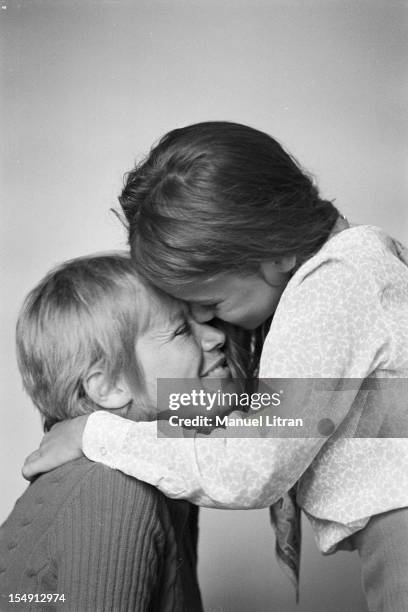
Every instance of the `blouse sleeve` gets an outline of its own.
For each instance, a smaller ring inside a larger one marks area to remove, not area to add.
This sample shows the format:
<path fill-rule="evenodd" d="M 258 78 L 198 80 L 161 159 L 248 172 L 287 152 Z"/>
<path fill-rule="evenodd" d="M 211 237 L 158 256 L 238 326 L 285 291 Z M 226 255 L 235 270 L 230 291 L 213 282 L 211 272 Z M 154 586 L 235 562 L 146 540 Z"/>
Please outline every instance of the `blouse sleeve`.
<path fill-rule="evenodd" d="M 244 509 L 265 507 L 274 503 L 295 483 L 310 464 L 325 442 L 349 413 L 359 391 L 358 380 L 364 378 L 380 365 L 387 336 L 375 290 L 356 270 L 340 261 L 333 261 L 322 265 L 284 293 L 265 344 L 261 364 L 261 377 L 279 380 L 284 386 L 286 399 L 283 408 L 287 415 L 299 410 L 308 422 L 308 430 L 295 437 L 277 437 L 275 428 L 264 425 L 243 428 L 241 437 L 235 428 L 215 429 L 210 435 L 184 439 L 157 437 L 157 423 L 133 423 L 107 413 L 97 412 L 90 416 L 84 433 L 83 449 L 88 458 L 99 461 L 158 487 L 168 497 L 185 498 L 198 505 L 210 507 Z M 291 397 L 299 399 L 299 379 L 309 379 L 314 392 L 302 395 L 301 400 L 291 406 Z M 316 394 L 322 378 L 330 379 L 330 385 L 324 385 L 324 393 Z M 275 407 L 262 410 L 264 416 L 275 414 Z"/>

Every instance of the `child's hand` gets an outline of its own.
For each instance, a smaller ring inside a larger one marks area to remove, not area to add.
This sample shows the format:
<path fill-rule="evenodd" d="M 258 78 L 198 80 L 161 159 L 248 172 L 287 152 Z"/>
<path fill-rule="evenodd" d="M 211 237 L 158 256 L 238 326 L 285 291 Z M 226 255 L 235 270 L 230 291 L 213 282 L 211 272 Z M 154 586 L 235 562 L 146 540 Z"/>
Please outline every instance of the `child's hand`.
<path fill-rule="evenodd" d="M 30 454 L 26 459 L 23 466 L 22 473 L 25 479 L 31 480 L 40 473 L 47 472 L 82 456 L 82 436 L 89 415 L 85 415 L 55 424 L 50 431 L 43 436 L 39 449 Z"/>

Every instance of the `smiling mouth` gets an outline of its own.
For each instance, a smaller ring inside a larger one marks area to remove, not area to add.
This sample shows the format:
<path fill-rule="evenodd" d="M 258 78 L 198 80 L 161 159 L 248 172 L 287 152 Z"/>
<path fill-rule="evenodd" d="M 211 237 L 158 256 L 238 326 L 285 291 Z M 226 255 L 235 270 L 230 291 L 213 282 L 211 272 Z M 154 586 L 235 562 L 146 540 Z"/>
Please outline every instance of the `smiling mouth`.
<path fill-rule="evenodd" d="M 226 358 L 223 357 L 219 359 L 202 374 L 201 378 L 209 377 L 207 378 L 226 378 L 231 375 L 229 366 L 228 366 Z"/>

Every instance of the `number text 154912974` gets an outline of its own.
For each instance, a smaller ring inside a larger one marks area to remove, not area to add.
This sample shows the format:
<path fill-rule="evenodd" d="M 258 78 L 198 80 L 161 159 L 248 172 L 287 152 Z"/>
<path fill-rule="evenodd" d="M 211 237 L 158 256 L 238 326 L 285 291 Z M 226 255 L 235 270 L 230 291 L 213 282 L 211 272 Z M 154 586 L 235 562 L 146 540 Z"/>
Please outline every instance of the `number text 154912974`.
<path fill-rule="evenodd" d="M 9 603 L 19 603 L 23 602 L 30 603 L 46 603 L 65 602 L 65 595 L 57 593 L 12 593 L 8 595 Z"/>

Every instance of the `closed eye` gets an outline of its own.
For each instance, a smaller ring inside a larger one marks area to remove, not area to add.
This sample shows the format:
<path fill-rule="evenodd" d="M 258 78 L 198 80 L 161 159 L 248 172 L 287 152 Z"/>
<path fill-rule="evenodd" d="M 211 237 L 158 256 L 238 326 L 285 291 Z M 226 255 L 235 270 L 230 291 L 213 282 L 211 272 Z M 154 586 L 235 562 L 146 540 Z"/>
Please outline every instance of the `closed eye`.
<path fill-rule="evenodd" d="M 186 320 L 185 322 L 176 329 L 174 333 L 174 337 L 184 335 L 189 335 L 192 333 L 192 329 L 190 325 Z"/>

